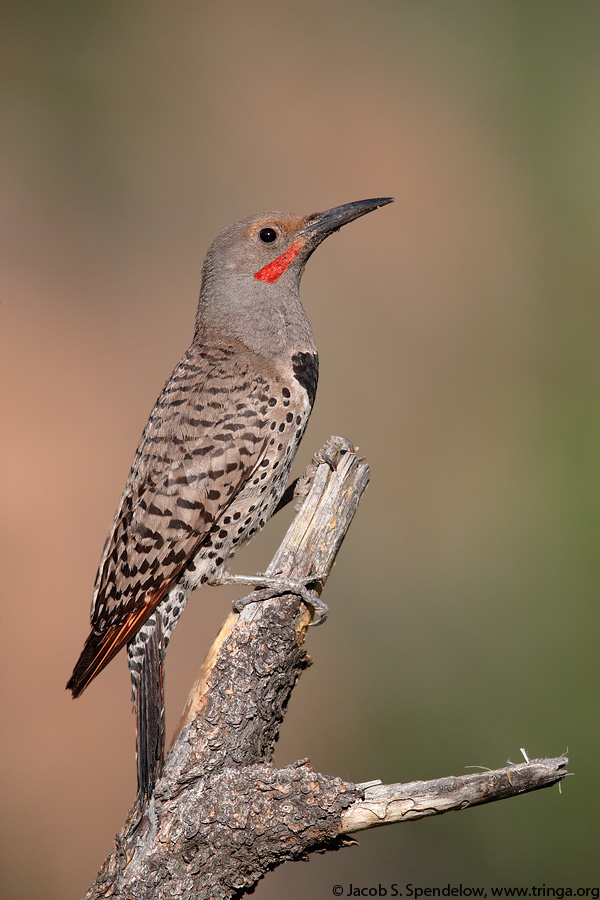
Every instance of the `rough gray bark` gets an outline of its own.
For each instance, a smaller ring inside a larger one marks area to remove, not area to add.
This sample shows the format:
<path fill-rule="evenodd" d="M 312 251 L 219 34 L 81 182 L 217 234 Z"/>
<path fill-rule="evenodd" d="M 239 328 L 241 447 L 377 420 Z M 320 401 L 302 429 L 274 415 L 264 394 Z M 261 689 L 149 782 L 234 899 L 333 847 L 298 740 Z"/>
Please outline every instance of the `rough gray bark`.
<path fill-rule="evenodd" d="M 166 761 L 164 773 L 147 808 L 140 810 L 134 806 L 111 854 L 88 893 L 87 898 L 235 898 L 246 894 L 266 873 L 287 860 L 300 859 L 315 850 L 334 850 L 350 842 L 348 832 L 493 800 L 550 785 L 563 777 L 566 759 L 536 761 L 497 771 L 410 785 L 354 785 L 315 772 L 305 760 L 278 770 L 271 765 L 273 749 L 292 689 L 309 659 L 302 646 L 312 613 L 296 594 L 286 594 L 245 606 L 241 613 L 229 615 L 207 656 L 189 698 Z M 329 572 L 368 480 L 368 467 L 348 442 L 332 438 L 316 456 L 311 488 L 267 572 L 293 579 Z"/>

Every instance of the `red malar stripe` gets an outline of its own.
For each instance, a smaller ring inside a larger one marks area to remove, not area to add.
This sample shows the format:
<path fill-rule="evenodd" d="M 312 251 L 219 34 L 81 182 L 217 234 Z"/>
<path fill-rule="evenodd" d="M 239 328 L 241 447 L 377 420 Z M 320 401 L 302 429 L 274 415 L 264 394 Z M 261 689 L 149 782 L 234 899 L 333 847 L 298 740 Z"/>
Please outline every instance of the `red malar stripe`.
<path fill-rule="evenodd" d="M 287 250 L 268 264 L 255 273 L 254 277 L 255 279 L 271 283 L 275 282 L 286 270 L 299 253 L 302 248 L 304 241 L 298 240 L 291 244 Z"/>

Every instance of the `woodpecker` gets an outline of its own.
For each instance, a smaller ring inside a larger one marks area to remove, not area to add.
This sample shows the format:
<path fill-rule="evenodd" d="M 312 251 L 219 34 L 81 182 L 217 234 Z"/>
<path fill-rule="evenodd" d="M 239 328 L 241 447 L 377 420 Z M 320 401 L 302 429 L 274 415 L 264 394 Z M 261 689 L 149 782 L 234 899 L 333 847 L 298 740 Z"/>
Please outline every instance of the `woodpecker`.
<path fill-rule="evenodd" d="M 144 429 L 122 497 L 107 538 L 96 577 L 91 614 L 91 631 L 67 686 L 76 698 L 126 643 L 137 722 L 137 773 L 140 804 L 151 796 L 162 767 L 164 752 L 164 715 L 163 672 L 166 647 L 191 591 L 203 584 L 237 579 L 226 572 L 232 555 L 263 527 L 281 501 L 294 457 L 314 404 L 318 375 L 318 358 L 312 332 L 299 296 L 300 281 L 307 260 L 325 238 L 349 222 L 392 201 L 384 198 L 354 202 L 303 217 L 273 211 L 244 218 L 225 229 L 214 241 L 205 259 L 193 340 L 164 387 Z"/>

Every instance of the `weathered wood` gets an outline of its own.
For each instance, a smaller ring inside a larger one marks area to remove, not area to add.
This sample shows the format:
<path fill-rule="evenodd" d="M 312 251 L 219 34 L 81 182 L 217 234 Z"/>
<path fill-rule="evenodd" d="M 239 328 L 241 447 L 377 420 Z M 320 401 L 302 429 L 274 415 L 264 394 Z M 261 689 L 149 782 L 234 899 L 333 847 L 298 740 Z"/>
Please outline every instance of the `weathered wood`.
<path fill-rule="evenodd" d="M 127 823 L 88 897 L 228 897 L 254 884 L 265 872 L 287 859 L 301 858 L 311 849 L 339 839 L 341 812 L 361 794 L 354 786 L 317 774 L 306 763 L 276 771 L 270 766 L 275 742 L 291 691 L 309 659 L 302 646 L 312 612 L 296 594 L 286 594 L 246 606 L 239 615 L 229 616 L 200 671 L 166 762 L 164 773 L 146 810 L 132 809 Z M 356 456 L 351 445 L 338 439 L 325 445 L 322 452 L 335 460 L 335 468 L 324 462 L 316 468 L 312 486 L 266 573 L 296 579 L 329 572 L 368 480 L 368 465 Z"/>
<path fill-rule="evenodd" d="M 313 850 L 336 849 L 350 841 L 347 833 L 391 822 L 404 821 L 503 798 L 552 784 L 564 776 L 566 759 L 539 760 L 492 772 L 400 785 L 354 785 L 315 772 L 305 760 L 278 770 L 271 765 L 274 746 L 292 689 L 309 660 L 303 646 L 312 611 L 292 592 L 246 606 L 239 615 L 230 614 L 204 661 L 173 740 L 162 777 L 146 809 L 133 808 L 111 854 L 86 897 L 90 898 L 223 898 L 242 897 L 265 873 L 288 860 L 303 858 Z M 296 579 L 329 572 L 368 480 L 368 467 L 347 442 L 332 438 L 314 460 L 334 459 L 334 468 L 327 461 L 314 467 L 312 485 L 266 574 Z"/>
<path fill-rule="evenodd" d="M 358 800 L 342 814 L 342 832 L 347 833 L 396 822 L 416 820 L 431 815 L 460 810 L 547 787 L 561 781 L 566 774 L 565 767 L 568 761 L 566 757 L 532 760 L 498 769 L 405 784 L 375 785 L 365 788 L 363 799 Z"/>

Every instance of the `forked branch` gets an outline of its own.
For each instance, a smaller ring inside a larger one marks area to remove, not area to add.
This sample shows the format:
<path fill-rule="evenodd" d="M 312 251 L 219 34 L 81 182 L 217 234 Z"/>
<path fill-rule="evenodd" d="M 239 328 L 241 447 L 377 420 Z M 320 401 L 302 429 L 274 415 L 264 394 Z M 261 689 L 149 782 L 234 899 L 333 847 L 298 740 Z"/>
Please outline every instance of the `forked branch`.
<path fill-rule="evenodd" d="M 403 821 L 503 798 L 547 786 L 564 778 L 566 759 L 538 760 L 490 772 L 402 785 L 357 785 L 315 772 L 305 760 L 277 770 L 272 765 L 273 749 L 292 689 L 309 660 L 302 646 L 312 613 L 296 594 L 285 594 L 245 606 L 240 614 L 230 614 L 204 661 L 173 740 L 162 777 L 148 806 L 141 811 L 134 805 L 112 853 L 88 893 L 87 898 L 238 898 L 250 890 L 266 873 L 287 860 L 299 859 L 314 850 L 337 849 L 349 840 L 348 833 L 392 822 Z M 332 438 L 315 457 L 314 475 L 309 492 L 266 573 L 296 580 L 330 571 L 368 480 L 368 467 L 348 442 Z"/>

